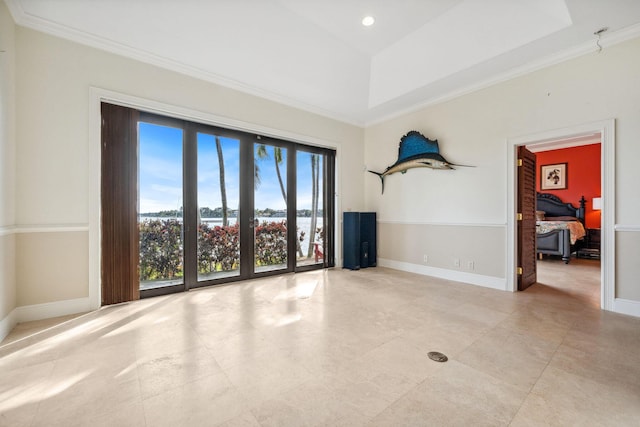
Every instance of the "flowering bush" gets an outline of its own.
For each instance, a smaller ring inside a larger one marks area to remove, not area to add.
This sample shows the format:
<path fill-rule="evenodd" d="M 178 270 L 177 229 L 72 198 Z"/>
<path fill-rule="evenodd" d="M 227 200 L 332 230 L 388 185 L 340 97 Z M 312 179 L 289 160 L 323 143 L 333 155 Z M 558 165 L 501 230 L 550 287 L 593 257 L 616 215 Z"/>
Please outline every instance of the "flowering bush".
<path fill-rule="evenodd" d="M 219 226 L 211 227 L 205 223 L 198 226 L 198 271 L 201 273 L 209 273 L 217 271 L 227 271 L 235 269 L 239 267 L 240 258 L 239 247 L 239 228 L 237 224 L 225 227 Z"/>
<path fill-rule="evenodd" d="M 263 224 L 255 226 L 255 256 L 256 264 L 262 266 L 286 263 L 287 259 L 287 228 L 285 222 L 269 222 L 263 221 Z"/>
<path fill-rule="evenodd" d="M 182 223 L 175 219 L 156 219 L 139 222 L 140 254 L 140 281 L 170 279 L 183 276 L 183 242 Z M 237 224 L 225 227 L 219 226 L 213 226 L 203 223 L 198 226 L 198 245 L 197 258 L 198 272 L 204 274 L 219 271 L 227 271 L 239 268 L 240 261 L 239 238 L 239 228 Z M 257 265 L 265 266 L 286 263 L 287 257 L 287 228 L 285 222 L 264 222 L 255 226 L 255 261 Z"/>

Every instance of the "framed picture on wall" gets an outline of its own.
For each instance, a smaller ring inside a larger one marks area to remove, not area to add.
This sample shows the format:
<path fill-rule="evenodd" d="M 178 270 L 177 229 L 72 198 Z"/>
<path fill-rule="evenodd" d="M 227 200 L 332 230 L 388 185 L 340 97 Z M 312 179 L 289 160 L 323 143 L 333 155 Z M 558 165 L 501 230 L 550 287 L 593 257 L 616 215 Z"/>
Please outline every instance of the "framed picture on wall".
<path fill-rule="evenodd" d="M 541 184 L 541 190 L 567 189 L 567 163 L 560 163 L 558 164 L 542 165 L 540 174 Z"/>

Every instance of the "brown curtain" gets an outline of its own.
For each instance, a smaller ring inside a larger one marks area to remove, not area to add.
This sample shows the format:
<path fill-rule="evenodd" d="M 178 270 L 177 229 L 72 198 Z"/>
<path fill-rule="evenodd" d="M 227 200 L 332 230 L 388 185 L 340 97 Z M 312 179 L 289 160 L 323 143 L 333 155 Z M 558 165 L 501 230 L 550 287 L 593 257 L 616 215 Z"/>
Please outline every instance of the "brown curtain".
<path fill-rule="evenodd" d="M 111 104 L 101 103 L 102 121 L 101 146 L 101 273 L 102 305 L 114 304 L 139 299 L 139 276 L 138 272 L 139 252 L 137 217 L 137 127 L 139 115 L 137 110 Z"/>

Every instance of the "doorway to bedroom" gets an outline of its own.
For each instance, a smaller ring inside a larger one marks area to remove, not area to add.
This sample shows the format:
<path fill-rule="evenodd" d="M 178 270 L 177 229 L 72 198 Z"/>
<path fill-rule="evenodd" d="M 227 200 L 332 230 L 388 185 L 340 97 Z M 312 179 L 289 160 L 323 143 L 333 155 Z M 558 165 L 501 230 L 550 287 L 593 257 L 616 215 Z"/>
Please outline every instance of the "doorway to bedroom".
<path fill-rule="evenodd" d="M 535 159 L 535 189 L 536 203 L 534 236 L 527 237 L 536 243 L 534 268 L 537 286 L 551 288 L 558 292 L 570 294 L 589 306 L 600 307 L 600 278 L 601 238 L 602 234 L 601 219 L 601 133 L 538 143 L 529 144 L 524 147 L 531 152 Z"/>

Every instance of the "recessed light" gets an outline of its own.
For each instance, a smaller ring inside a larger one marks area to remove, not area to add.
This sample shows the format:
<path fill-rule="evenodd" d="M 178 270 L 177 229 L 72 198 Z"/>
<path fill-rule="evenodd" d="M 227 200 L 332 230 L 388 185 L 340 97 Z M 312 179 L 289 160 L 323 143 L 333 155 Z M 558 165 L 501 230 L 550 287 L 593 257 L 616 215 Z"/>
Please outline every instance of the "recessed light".
<path fill-rule="evenodd" d="M 372 26 L 375 22 L 375 18 L 372 16 L 365 16 L 362 20 L 362 25 L 367 27 Z"/>

